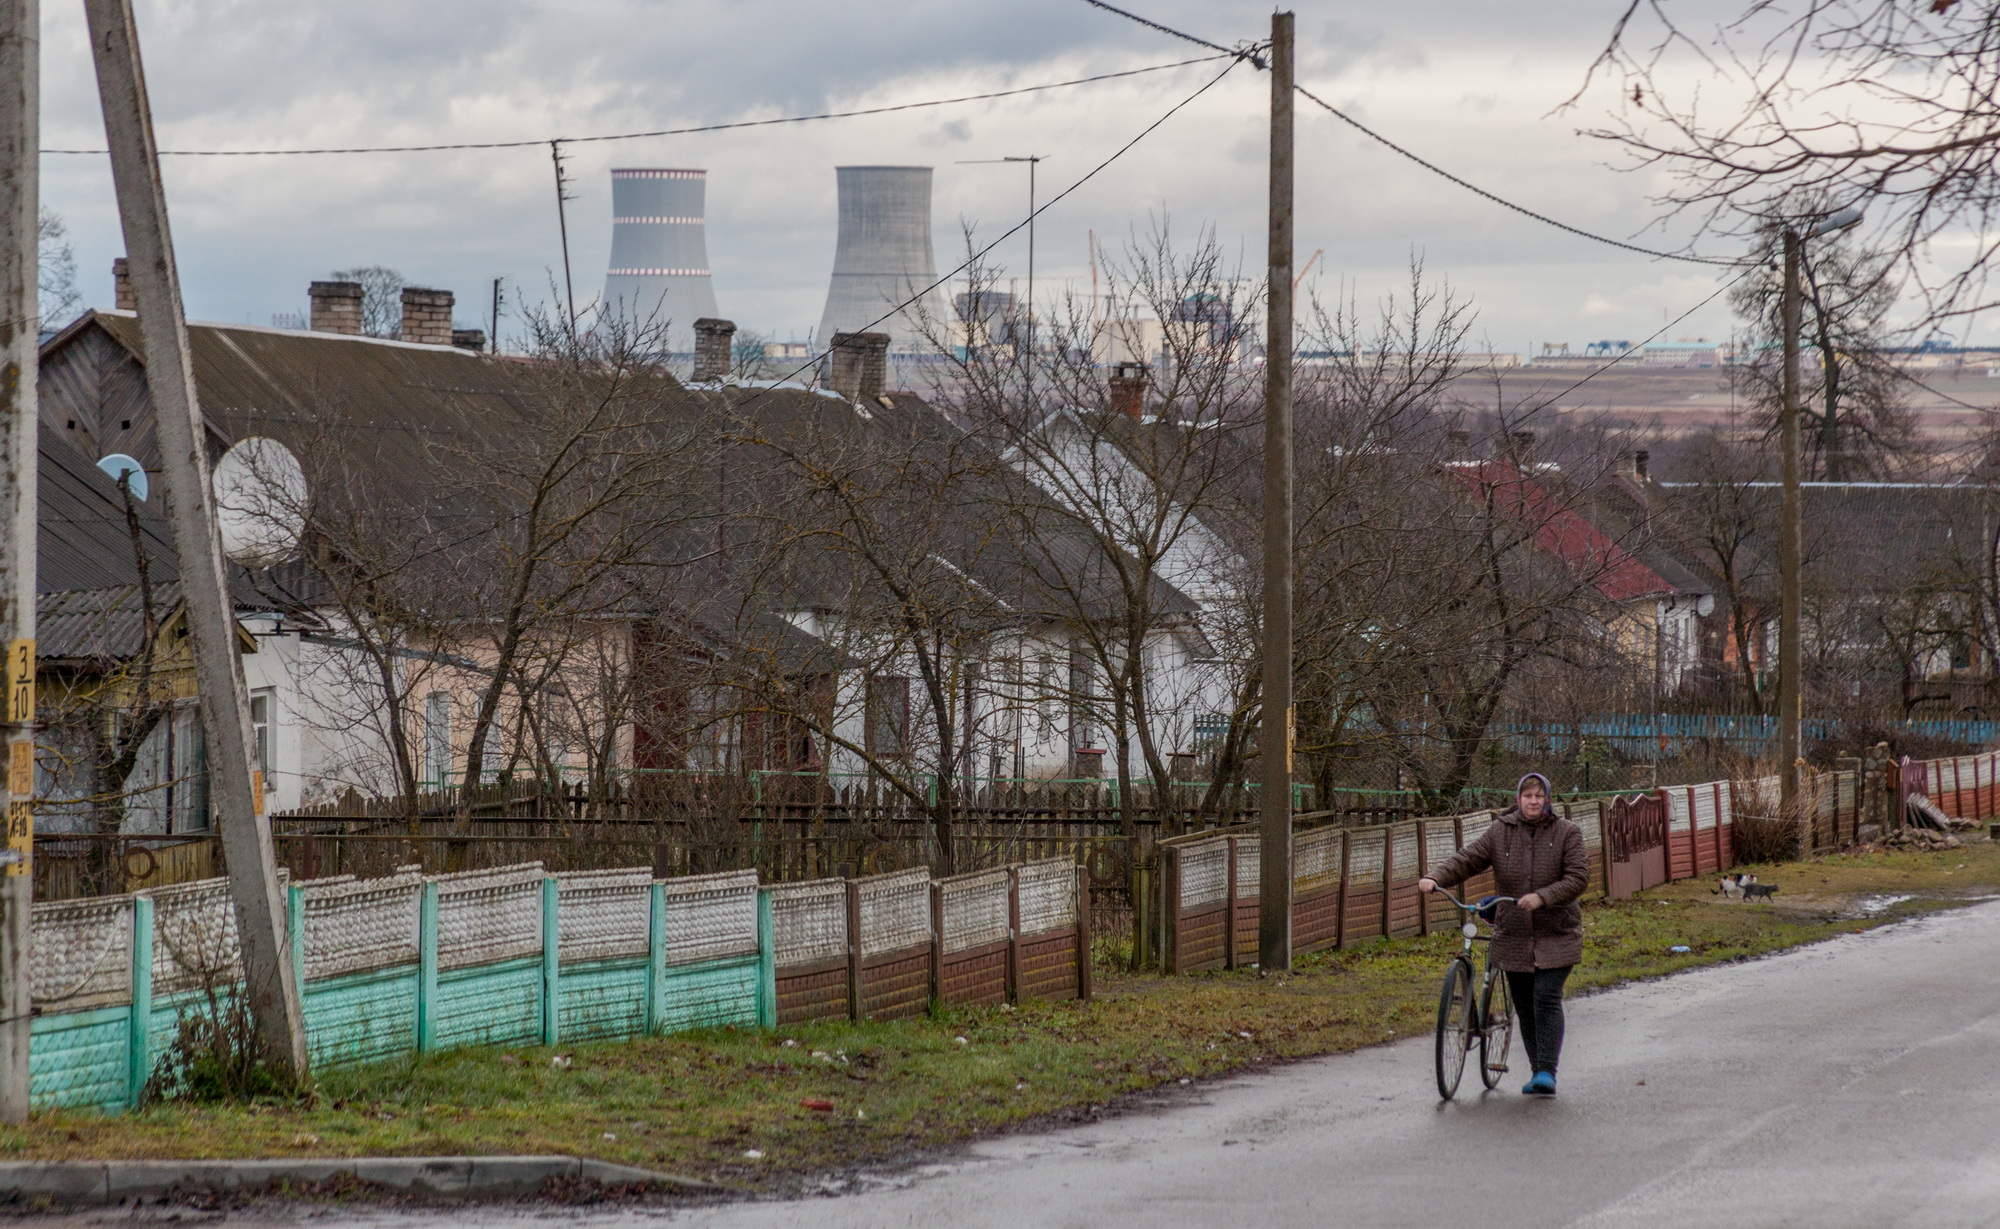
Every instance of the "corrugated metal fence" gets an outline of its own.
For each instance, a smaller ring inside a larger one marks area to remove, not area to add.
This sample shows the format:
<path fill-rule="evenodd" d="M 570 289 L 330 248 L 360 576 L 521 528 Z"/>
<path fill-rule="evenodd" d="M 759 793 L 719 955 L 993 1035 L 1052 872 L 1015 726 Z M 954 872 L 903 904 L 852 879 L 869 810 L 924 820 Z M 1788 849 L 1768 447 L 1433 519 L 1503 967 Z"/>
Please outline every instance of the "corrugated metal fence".
<path fill-rule="evenodd" d="M 991 1003 L 1031 997 L 1090 997 L 1087 882 L 1076 861 L 1063 858 L 933 882 L 923 869 L 865 878 L 761 887 L 755 870 L 659 880 L 647 868 L 546 873 L 540 863 L 433 876 L 408 867 L 382 878 L 331 877 L 288 886 L 291 958 L 302 989 L 309 1055 L 316 1068 L 466 1046 L 558 1044 L 729 1025 L 756 1027 L 812 1018 L 888 1018 L 921 1013 L 935 996 L 947 1003 Z M 243 974 L 226 880 L 214 879 L 135 894 L 36 904 L 33 921 L 32 1099 L 35 1107 L 92 1106 L 115 1111 L 136 1104 L 187 1014 L 207 1011 L 213 991 L 239 985 Z"/>

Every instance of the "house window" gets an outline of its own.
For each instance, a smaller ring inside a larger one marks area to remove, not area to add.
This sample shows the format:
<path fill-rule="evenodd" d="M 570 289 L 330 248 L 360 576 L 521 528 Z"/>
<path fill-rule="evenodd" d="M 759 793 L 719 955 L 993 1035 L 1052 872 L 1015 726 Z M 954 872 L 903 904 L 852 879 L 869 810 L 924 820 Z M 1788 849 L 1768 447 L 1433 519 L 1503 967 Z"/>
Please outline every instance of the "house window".
<path fill-rule="evenodd" d="M 274 790 L 272 713 L 274 701 L 272 690 L 266 689 L 253 692 L 250 697 L 250 710 L 255 750 L 255 768 L 261 773 L 262 787 L 267 792 Z"/>
<path fill-rule="evenodd" d="M 866 706 L 866 747 L 871 754 L 883 757 L 901 756 L 907 751 L 909 728 L 909 679 L 900 677 L 871 677 L 867 683 Z"/>
<path fill-rule="evenodd" d="M 450 767 L 452 748 L 452 698 L 449 692 L 433 691 L 426 696 L 425 709 L 423 777 L 426 785 L 433 789 L 442 789 L 446 786 Z"/>

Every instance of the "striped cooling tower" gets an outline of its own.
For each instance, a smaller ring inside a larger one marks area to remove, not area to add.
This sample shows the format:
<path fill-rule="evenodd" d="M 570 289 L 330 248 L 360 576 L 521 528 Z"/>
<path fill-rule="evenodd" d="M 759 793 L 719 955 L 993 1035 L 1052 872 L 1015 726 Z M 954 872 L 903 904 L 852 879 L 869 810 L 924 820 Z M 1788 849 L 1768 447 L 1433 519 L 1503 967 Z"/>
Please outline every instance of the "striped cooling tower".
<path fill-rule="evenodd" d="M 705 169 L 612 169 L 614 226 L 605 293 L 605 310 L 633 323 L 652 322 L 667 329 L 667 349 L 678 354 L 694 351 L 693 321 L 718 315 L 708 264 L 705 239 Z"/>
<path fill-rule="evenodd" d="M 829 346 L 835 333 L 868 330 L 890 334 L 892 349 L 904 352 L 929 348 L 916 318 L 928 317 L 932 331 L 944 333 L 952 320 L 940 294 L 932 289 L 919 305 L 876 323 L 895 306 L 937 280 L 931 229 L 932 167 L 853 166 L 837 168 L 839 221 L 835 265 L 817 339 L 820 348 Z"/>

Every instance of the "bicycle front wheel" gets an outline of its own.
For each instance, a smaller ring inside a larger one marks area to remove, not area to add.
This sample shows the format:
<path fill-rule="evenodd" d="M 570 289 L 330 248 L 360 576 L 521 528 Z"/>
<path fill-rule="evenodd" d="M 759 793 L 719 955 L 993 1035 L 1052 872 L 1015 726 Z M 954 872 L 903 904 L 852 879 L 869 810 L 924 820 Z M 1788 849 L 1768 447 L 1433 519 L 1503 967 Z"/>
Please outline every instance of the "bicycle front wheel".
<path fill-rule="evenodd" d="M 1450 1099 L 1455 1095 L 1472 1038 L 1474 1004 L 1471 969 L 1463 958 L 1453 960 L 1446 973 L 1440 993 L 1435 1044 L 1435 1071 L 1438 1090 L 1443 1099 Z"/>
<path fill-rule="evenodd" d="M 1514 1021 L 1508 980 L 1504 972 L 1490 969 L 1481 1004 L 1480 1059 L 1482 1081 L 1488 1090 L 1494 1089 L 1507 1071 Z"/>

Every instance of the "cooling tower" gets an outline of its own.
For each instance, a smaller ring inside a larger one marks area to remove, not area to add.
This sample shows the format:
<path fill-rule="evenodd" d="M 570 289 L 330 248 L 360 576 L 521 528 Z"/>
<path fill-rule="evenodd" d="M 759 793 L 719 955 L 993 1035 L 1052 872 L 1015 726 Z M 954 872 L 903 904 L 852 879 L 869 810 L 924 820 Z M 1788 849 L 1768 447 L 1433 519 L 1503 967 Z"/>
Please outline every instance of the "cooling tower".
<path fill-rule="evenodd" d="M 890 334 L 892 350 L 904 352 L 929 348 L 917 320 L 927 316 L 932 329 L 942 334 L 952 323 L 940 294 L 931 289 L 921 303 L 876 324 L 879 317 L 937 280 L 931 229 L 931 167 L 852 166 L 837 168 L 839 223 L 836 253 L 830 287 L 816 342 L 822 349 L 830 346 L 835 333 L 867 330 Z"/>
<path fill-rule="evenodd" d="M 684 354 L 694 351 L 694 320 L 719 315 L 712 287 L 705 243 L 705 169 L 612 169 L 614 227 L 605 292 L 605 310 L 640 326 L 649 321 L 667 327 L 667 350 Z"/>

